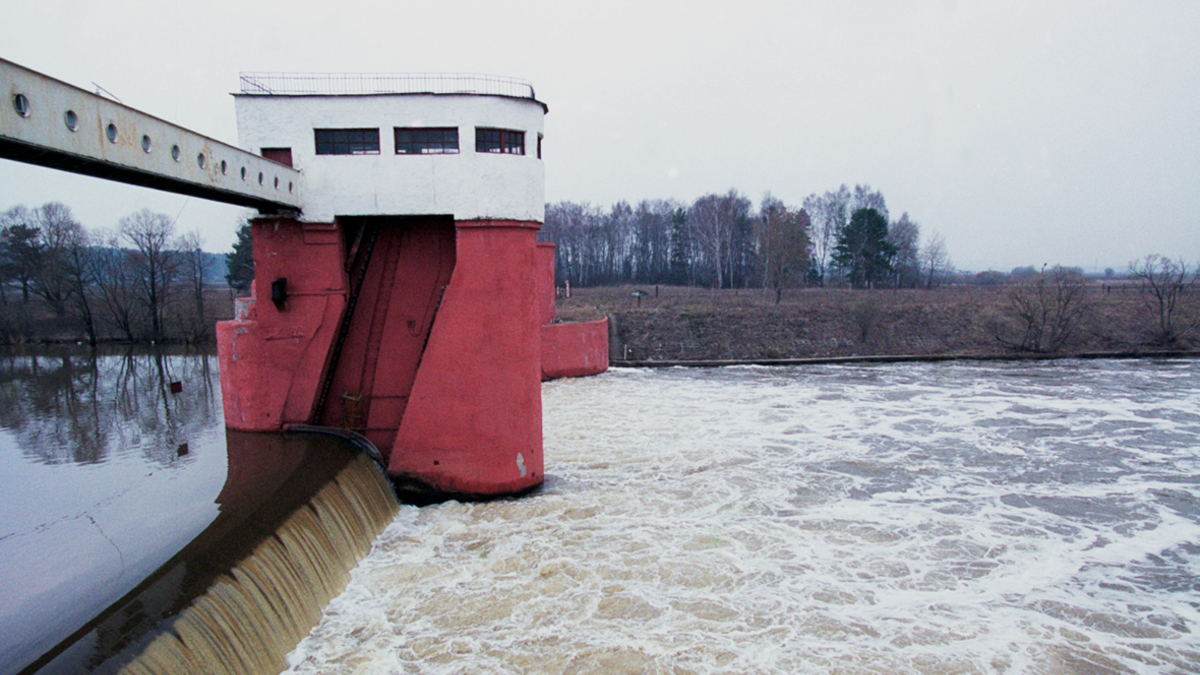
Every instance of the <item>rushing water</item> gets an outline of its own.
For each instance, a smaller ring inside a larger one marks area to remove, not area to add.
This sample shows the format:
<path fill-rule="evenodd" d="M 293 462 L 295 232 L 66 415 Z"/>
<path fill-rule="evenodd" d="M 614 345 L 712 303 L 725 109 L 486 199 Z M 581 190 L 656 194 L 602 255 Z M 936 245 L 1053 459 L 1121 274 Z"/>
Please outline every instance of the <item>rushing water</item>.
<path fill-rule="evenodd" d="M 994 673 L 1195 673 L 1200 663 L 1200 361 L 1064 362 L 1041 364 L 942 364 L 644 371 L 620 369 L 595 378 L 550 383 L 544 387 L 547 484 L 539 494 L 516 500 L 403 508 L 319 624 L 289 657 L 293 673 Z"/>

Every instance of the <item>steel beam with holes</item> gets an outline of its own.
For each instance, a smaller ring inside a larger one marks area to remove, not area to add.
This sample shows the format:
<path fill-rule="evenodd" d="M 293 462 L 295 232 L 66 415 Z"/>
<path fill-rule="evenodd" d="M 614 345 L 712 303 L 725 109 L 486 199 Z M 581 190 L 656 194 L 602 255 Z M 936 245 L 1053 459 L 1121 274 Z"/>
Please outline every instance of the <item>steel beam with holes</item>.
<path fill-rule="evenodd" d="M 71 172 L 273 212 L 301 210 L 302 175 L 292 168 L 207 137 L 0 58 L 0 157 Z"/>

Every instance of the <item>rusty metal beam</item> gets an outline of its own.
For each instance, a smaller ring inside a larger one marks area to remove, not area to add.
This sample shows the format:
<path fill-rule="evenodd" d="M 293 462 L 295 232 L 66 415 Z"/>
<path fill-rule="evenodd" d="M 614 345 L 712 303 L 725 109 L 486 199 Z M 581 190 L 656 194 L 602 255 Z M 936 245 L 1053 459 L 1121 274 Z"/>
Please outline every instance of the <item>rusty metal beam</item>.
<path fill-rule="evenodd" d="M 71 172 L 273 212 L 301 210 L 302 174 L 292 168 L 204 136 L 0 58 L 0 157 Z"/>

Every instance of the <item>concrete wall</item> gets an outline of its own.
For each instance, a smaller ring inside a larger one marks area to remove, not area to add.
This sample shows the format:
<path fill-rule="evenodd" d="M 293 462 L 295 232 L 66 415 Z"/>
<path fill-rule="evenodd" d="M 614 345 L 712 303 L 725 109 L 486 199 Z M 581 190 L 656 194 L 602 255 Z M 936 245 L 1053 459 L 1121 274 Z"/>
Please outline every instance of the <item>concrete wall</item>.
<path fill-rule="evenodd" d="M 362 96 L 285 96 L 235 95 L 240 147 L 258 154 L 263 148 L 290 147 L 294 166 L 304 174 L 302 221 L 331 222 L 338 215 L 452 215 L 456 220 L 495 219 L 542 222 L 544 215 L 544 165 L 537 155 L 538 135 L 543 132 L 544 105 L 532 99 L 477 95 L 390 94 Z M 396 155 L 393 129 L 397 127 L 458 127 L 460 153 L 439 155 Z M 316 155 L 314 129 L 379 128 L 380 153 L 371 155 Z M 475 153 L 475 130 L 477 126 L 525 131 L 525 155 Z"/>
<path fill-rule="evenodd" d="M 0 157 L 225 202 L 274 210 L 281 206 L 296 208 L 300 203 L 300 176 L 295 171 L 90 92 L 0 59 Z M 17 112 L 14 99 L 21 95 L 27 103 L 26 116 Z"/>
<path fill-rule="evenodd" d="M 539 307 L 539 324 L 552 323 L 555 319 L 556 313 L 555 244 L 550 242 L 538 242 L 537 247 L 537 270 L 536 274 L 538 303 Z"/>
<path fill-rule="evenodd" d="M 581 377 L 599 374 L 607 370 L 609 363 L 608 318 L 590 322 L 545 324 L 541 326 L 540 340 L 541 347 L 542 380 L 548 380 L 566 377 Z"/>
<path fill-rule="evenodd" d="M 535 291 L 537 223 L 513 221 L 456 221 L 456 265 L 437 314 L 389 460 L 388 474 L 401 481 L 411 480 L 443 492 L 457 494 L 507 494 L 531 488 L 543 481 L 542 426 L 538 308 Z"/>
<path fill-rule="evenodd" d="M 252 300 L 242 304 L 237 319 L 216 324 L 225 419 L 228 428 L 247 431 L 277 431 L 285 425 L 310 422 L 322 375 L 346 302 L 348 280 L 342 266 L 345 255 L 342 240 L 335 224 L 307 224 L 284 218 L 260 218 L 252 222 L 256 274 L 252 288 Z M 279 278 L 287 278 L 287 301 L 279 308 L 271 302 L 271 282 Z"/>

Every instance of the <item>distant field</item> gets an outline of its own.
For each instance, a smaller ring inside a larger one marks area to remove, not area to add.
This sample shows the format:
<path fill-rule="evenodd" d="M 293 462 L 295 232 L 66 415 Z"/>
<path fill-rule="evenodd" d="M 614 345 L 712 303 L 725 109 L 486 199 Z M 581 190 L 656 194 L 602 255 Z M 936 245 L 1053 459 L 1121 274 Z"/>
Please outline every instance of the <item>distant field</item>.
<path fill-rule="evenodd" d="M 718 290 L 668 286 L 628 286 L 573 289 L 572 297 L 558 299 L 558 318 L 567 321 L 591 319 L 610 314 L 614 323 L 613 358 L 620 360 L 676 360 L 765 359 L 875 355 L 958 355 L 985 356 L 1019 353 L 997 341 L 997 333 L 1009 335 L 1021 326 L 1013 324 L 1011 286 L 960 286 L 923 290 L 794 289 L 786 291 L 778 305 L 773 292 L 758 289 Z M 1145 329 L 1152 319 L 1136 287 L 1123 283 L 1105 285 L 1097 282 L 1086 287 L 1088 309 L 1059 353 L 1149 351 Z M 1196 348 L 1194 341 L 1173 345 L 1175 349 Z M 639 290 L 648 294 L 639 301 L 632 293 Z"/>

